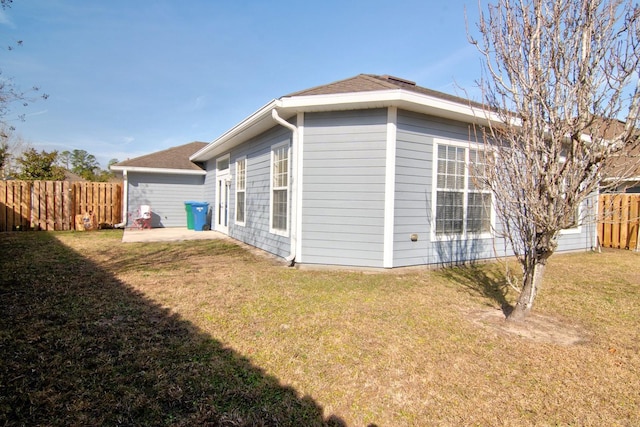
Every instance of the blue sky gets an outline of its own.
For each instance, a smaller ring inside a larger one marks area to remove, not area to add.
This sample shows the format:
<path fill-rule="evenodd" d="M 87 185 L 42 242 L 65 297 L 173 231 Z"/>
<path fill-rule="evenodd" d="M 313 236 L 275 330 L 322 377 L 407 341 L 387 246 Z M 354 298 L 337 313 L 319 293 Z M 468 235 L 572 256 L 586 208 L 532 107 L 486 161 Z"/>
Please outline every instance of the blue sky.
<path fill-rule="evenodd" d="M 280 0 L 187 0 L 111 1 L 93 0 L 15 0 L 10 8 L 0 12 L 0 40 L 4 46 L 23 40 L 21 48 L 1 51 L 0 78 L 11 77 L 22 90 L 38 85 L 50 99 L 33 103 L 25 110 L 17 104 L 7 119 L 17 128 L 16 132 L 31 146 L 41 151 L 83 149 L 96 156 L 103 169 L 111 158 L 123 160 L 197 140 L 210 142 L 275 97 L 363 73 L 396 75 L 432 89 L 462 95 L 462 87 L 474 98 L 478 98 L 475 82 L 480 76 L 480 56 L 467 40 L 465 9 L 471 30 L 476 27 L 478 2 L 474 0 L 425 1 L 411 0 L 325 0 L 321 2 Z M 18 114 L 27 114 L 24 123 L 17 119 Z"/>

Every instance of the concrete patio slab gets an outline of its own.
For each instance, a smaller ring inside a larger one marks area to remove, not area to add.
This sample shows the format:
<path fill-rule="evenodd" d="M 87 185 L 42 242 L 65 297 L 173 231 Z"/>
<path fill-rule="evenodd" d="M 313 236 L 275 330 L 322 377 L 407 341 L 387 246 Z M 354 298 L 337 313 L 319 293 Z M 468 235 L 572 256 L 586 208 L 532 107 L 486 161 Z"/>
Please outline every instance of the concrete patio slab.
<path fill-rule="evenodd" d="M 231 239 L 223 233 L 215 231 L 195 231 L 180 227 L 170 227 L 168 228 L 157 228 L 137 230 L 138 229 L 125 229 L 122 240 L 123 243 L 144 242 L 179 241 L 190 240 L 201 240 L 224 239 Z"/>

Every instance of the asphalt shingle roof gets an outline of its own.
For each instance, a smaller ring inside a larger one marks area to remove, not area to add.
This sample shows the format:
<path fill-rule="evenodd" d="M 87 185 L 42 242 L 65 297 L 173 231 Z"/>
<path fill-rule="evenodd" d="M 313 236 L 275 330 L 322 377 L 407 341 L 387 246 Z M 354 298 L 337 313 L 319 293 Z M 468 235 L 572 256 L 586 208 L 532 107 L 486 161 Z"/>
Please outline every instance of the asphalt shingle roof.
<path fill-rule="evenodd" d="M 388 75 L 359 74 L 359 75 L 327 84 L 295 92 L 284 97 L 289 97 L 315 95 L 327 95 L 332 94 L 377 91 L 401 89 L 421 94 L 468 105 L 469 103 L 481 107 L 481 105 L 463 98 L 419 86 L 414 82 L 401 78 Z"/>
<path fill-rule="evenodd" d="M 134 158 L 117 163 L 115 166 L 124 167 L 159 168 L 166 169 L 200 170 L 204 170 L 200 166 L 190 161 L 189 157 L 207 145 L 207 143 L 195 141 L 190 143 Z"/>

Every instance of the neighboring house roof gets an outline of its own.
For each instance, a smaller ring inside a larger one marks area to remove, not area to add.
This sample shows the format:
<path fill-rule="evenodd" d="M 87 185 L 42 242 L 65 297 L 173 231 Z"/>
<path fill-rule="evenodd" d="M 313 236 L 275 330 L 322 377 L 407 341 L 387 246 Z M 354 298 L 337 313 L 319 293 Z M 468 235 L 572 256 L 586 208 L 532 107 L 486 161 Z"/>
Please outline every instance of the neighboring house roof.
<path fill-rule="evenodd" d="M 385 75 L 361 74 L 350 78 L 296 92 L 271 101 L 211 143 L 191 156 L 191 161 L 205 161 L 223 153 L 238 144 L 267 130 L 276 124 L 274 114 L 285 120 L 290 119 L 298 113 L 359 109 L 395 107 L 407 110 L 470 123 L 486 124 L 490 120 L 498 120 L 480 104 L 469 100 L 418 86 L 413 82 L 401 78 Z"/>
<path fill-rule="evenodd" d="M 636 185 L 640 183 L 640 148 L 636 148 L 626 153 L 616 155 L 609 164 L 609 168 L 604 173 L 606 180 L 613 181 L 618 181 L 621 183 L 631 183 L 632 185 Z"/>
<path fill-rule="evenodd" d="M 130 159 L 112 165 L 110 169 L 114 171 L 125 171 L 153 173 L 195 174 L 205 174 L 206 172 L 201 166 L 189 160 L 189 157 L 207 145 L 207 143 L 195 141 L 190 143 Z"/>
<path fill-rule="evenodd" d="M 78 175 L 73 172 L 66 169 L 65 170 L 64 172 L 65 176 L 65 181 L 73 182 L 86 181 L 84 178 Z"/>
<path fill-rule="evenodd" d="M 640 147 L 635 146 L 631 149 L 627 148 L 623 152 L 615 154 L 608 158 L 604 168 L 601 172 L 605 182 L 609 185 L 630 185 L 634 185 L 640 182 Z M 616 119 L 609 120 L 601 119 L 595 122 L 599 132 L 603 135 L 605 140 L 618 140 L 620 136 L 625 130 L 626 123 Z M 636 130 L 631 138 L 640 138 L 640 131 Z M 629 142 L 629 147 L 637 144 Z"/>

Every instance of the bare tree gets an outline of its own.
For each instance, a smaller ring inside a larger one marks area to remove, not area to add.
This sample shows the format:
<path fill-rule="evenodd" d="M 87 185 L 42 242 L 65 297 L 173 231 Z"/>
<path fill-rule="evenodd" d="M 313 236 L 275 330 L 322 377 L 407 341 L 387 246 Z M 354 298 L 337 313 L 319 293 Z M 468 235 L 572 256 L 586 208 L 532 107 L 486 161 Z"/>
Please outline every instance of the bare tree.
<path fill-rule="evenodd" d="M 547 260 L 556 250 L 561 231 L 576 226 L 581 205 L 600 188 L 603 173 L 617 156 L 640 146 L 637 129 L 640 94 L 638 79 L 640 55 L 640 8 L 628 0 L 499 0 L 481 13 L 478 24 L 479 39 L 469 38 L 482 55 L 485 73 L 479 84 L 483 92 L 484 102 L 494 121 L 482 133 L 486 149 L 486 170 L 484 182 L 494 193 L 496 217 L 501 221 L 497 235 L 502 235 L 511 246 L 522 268 L 523 278 L 518 287 L 520 293 L 516 305 L 507 318 L 511 320 L 524 320 L 531 309 L 541 284 Z"/>
<path fill-rule="evenodd" d="M 29 148 L 27 143 L 9 127 L 4 125 L 0 121 L 0 179 L 3 180 L 13 175 L 16 171 L 15 161 L 21 152 Z"/>
<path fill-rule="evenodd" d="M 34 86 L 26 91 L 19 88 L 14 82 L 12 78 L 3 75 L 1 68 L 0 71 L 0 124 L 13 130 L 13 126 L 10 126 L 5 118 L 18 102 L 23 107 L 27 107 L 31 103 L 39 99 L 48 99 L 48 94 L 42 94 L 36 95 L 40 90 L 39 86 Z M 10 7 L 13 0 L 0 0 L 0 9 L 6 9 Z M 7 46 L 6 50 L 11 51 L 17 47 L 22 46 L 23 42 L 19 40 Z M 25 119 L 25 114 L 20 114 L 16 117 L 22 121 Z"/>

